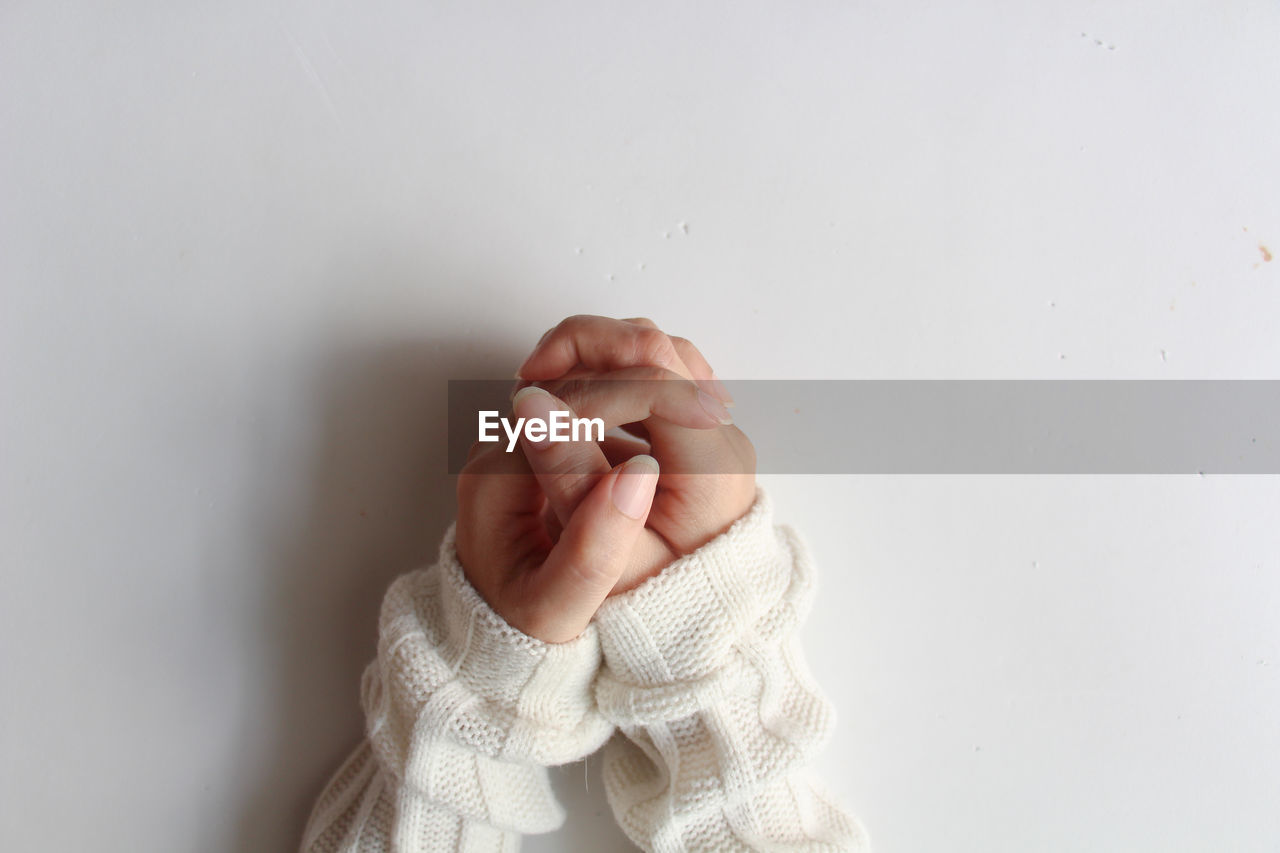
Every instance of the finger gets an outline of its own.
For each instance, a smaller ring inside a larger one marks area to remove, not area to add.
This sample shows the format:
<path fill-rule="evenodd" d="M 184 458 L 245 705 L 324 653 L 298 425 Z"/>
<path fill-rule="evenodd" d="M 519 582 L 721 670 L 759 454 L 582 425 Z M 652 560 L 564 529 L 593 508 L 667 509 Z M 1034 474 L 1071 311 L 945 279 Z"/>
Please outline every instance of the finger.
<path fill-rule="evenodd" d="M 562 525 L 566 524 L 583 497 L 612 467 L 603 451 L 588 434 L 586 440 L 570 441 L 532 440 L 527 431 L 522 431 L 520 440 L 523 453 L 553 513 Z M 569 418 L 577 417 L 576 410 L 538 386 L 530 386 L 517 393 L 513 406 L 516 417 L 527 421 L 537 419 L 550 424 L 552 412 L 559 411 L 568 412 Z"/>
<path fill-rule="evenodd" d="M 658 465 L 651 456 L 638 456 L 599 479 L 598 483 L 582 500 L 541 567 L 529 575 L 525 591 L 528 601 L 524 617 L 525 631 L 548 642 L 564 642 L 574 639 L 587 627 L 592 617 L 628 567 L 632 550 L 642 531 L 652 503 L 658 479 Z"/>
<path fill-rule="evenodd" d="M 652 454 L 663 468 L 664 498 L 648 522 L 680 554 L 690 553 L 725 530 L 729 524 L 748 510 L 755 497 L 756 456 L 753 446 L 744 433 L 732 424 L 716 430 L 692 430 L 669 423 L 659 418 L 653 418 L 646 422 Z"/>
<path fill-rule="evenodd" d="M 686 339 L 678 336 L 669 336 L 674 347 L 684 363 L 688 366 L 695 381 L 705 390 L 715 396 L 727 405 L 732 406 L 734 402 L 729 392 L 715 374 L 713 369 L 694 344 Z"/>
<path fill-rule="evenodd" d="M 530 507 L 537 508 L 530 495 L 539 495 L 539 490 L 535 477 L 526 459 L 519 454 L 501 452 L 495 444 L 473 444 L 467 464 L 459 472 L 457 483 L 460 515 L 482 505 L 486 512 L 494 511 L 503 515 L 530 511 Z"/>
<path fill-rule="evenodd" d="M 542 383 L 546 388 L 581 416 L 601 419 L 606 430 L 655 417 L 690 429 L 706 430 L 733 423 L 731 415 L 718 399 L 704 391 L 695 383 L 664 369 L 648 367 L 632 367 L 596 376 Z"/>
<path fill-rule="evenodd" d="M 566 319 L 544 336 L 517 372 L 517 378 L 529 380 L 547 380 L 561 377 L 579 365 L 594 372 L 610 371 L 641 365 L 669 368 L 689 379 L 693 378 L 680 358 L 668 336 L 655 327 L 593 315 L 576 315 Z"/>
<path fill-rule="evenodd" d="M 695 345 L 686 338 L 668 334 L 668 336 L 680 358 L 688 368 L 691 376 L 699 385 L 728 405 L 733 405 L 733 399 L 705 358 Z M 626 318 L 623 322 L 652 329 L 658 329 L 658 325 L 648 317 Z"/>
<path fill-rule="evenodd" d="M 602 373 L 611 372 L 603 369 L 598 370 L 579 364 L 562 374 L 545 380 L 532 380 L 521 378 L 516 379 L 509 393 L 509 399 L 513 401 L 516 395 L 525 388 L 535 384 L 540 384 L 544 387 L 549 387 L 550 382 L 562 382 L 568 380 L 582 378 L 598 378 Z M 682 379 L 697 381 L 682 360 L 678 360 L 665 369 Z M 626 367 L 658 367 L 655 365 L 636 364 L 617 369 L 626 369 Z M 710 388 L 704 388 L 715 395 Z"/>
<path fill-rule="evenodd" d="M 458 506 L 456 533 L 456 545 L 459 559 L 473 585 L 484 594 L 492 595 L 514 569 L 503 555 L 513 542 L 524 553 L 545 553 L 551 542 L 537 519 L 546 502 L 535 476 L 522 454 L 502 452 L 487 444 L 484 450 L 474 452 L 458 476 L 456 485 Z M 489 570 L 489 576 L 477 576 L 476 572 L 483 567 L 501 567 Z"/>

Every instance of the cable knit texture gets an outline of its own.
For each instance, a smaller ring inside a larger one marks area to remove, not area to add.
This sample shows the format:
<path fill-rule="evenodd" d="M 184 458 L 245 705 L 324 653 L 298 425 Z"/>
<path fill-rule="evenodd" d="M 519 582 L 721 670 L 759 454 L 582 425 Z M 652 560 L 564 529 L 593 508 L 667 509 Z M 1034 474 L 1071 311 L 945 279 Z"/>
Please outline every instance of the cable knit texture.
<path fill-rule="evenodd" d="M 648 851 L 718 851 L 757 850 L 858 851 L 867 849 L 865 832 L 803 772 L 835 724 L 833 710 L 808 673 L 794 633 L 811 603 L 813 574 L 805 547 L 790 528 L 773 525 L 771 501 L 761 489 L 751 510 L 728 531 L 628 593 L 609 599 L 595 617 L 605 661 L 595 687 L 600 710 L 621 729 L 605 748 L 605 787 L 615 815 L 628 837 Z"/>
<path fill-rule="evenodd" d="M 509 626 L 469 585 L 457 560 L 452 526 L 443 538 L 438 563 L 396 579 L 382 603 L 377 659 L 366 670 L 361 688 L 368 736 L 329 781 L 314 808 L 303 839 L 303 853 L 519 850 L 520 834 L 551 831 L 565 818 L 550 789 L 546 766 L 578 760 L 604 744 L 605 787 L 616 818 L 630 839 L 647 851 L 862 851 L 868 848 L 861 827 L 804 775 L 804 767 L 827 738 L 834 721 L 832 708 L 808 675 L 794 632 L 810 605 L 813 575 L 805 549 L 791 529 L 773 525 L 771 502 L 760 489 L 751 510 L 723 534 L 630 592 L 607 600 L 586 632 L 567 644 L 545 644 Z"/>
<path fill-rule="evenodd" d="M 511 627 L 486 604 L 467 581 L 456 555 L 453 526 L 443 538 L 438 563 L 397 578 L 385 596 L 381 610 L 377 659 L 365 670 L 361 694 L 367 737 L 330 780 L 313 809 L 301 847 L 307 853 L 401 851 L 516 851 L 521 833 L 549 832 L 562 824 L 564 815 L 551 790 L 546 767 L 578 760 L 598 749 L 613 729 L 596 709 L 591 685 L 600 663 L 599 641 L 594 625 L 570 643 L 546 644 Z"/>

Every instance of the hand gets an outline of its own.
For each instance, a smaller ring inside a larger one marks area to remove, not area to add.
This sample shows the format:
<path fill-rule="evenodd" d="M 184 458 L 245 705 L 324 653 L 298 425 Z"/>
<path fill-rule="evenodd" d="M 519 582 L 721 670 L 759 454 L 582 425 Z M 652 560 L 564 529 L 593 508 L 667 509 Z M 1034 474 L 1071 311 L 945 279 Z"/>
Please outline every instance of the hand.
<path fill-rule="evenodd" d="M 675 559 L 693 551 L 726 530 L 751 507 L 755 496 L 755 453 L 750 441 L 735 425 L 719 423 L 710 429 L 679 422 L 667 412 L 645 409 L 644 400 L 626 398 L 648 395 L 657 382 L 636 382 L 634 391 L 618 394 L 620 384 L 580 382 L 591 378 L 648 379 L 692 380 L 702 392 L 700 403 L 720 421 L 732 420 L 721 402 L 733 402 L 703 356 L 690 341 L 664 334 L 649 319 L 620 320 L 575 315 L 545 334 L 518 372 L 523 384 L 535 382 L 557 394 L 566 408 L 582 416 L 604 416 L 607 427 L 626 425 L 627 433 L 611 436 L 598 453 L 579 445 L 559 444 L 542 453 L 525 445 L 530 464 L 548 495 L 550 536 L 573 515 L 576 496 L 587 493 L 593 483 L 619 461 L 637 453 L 652 453 L 662 471 L 644 532 L 635 540 L 630 563 L 611 591 L 615 594 L 635 587 Z"/>
<path fill-rule="evenodd" d="M 547 642 L 566 642 L 580 635 L 631 559 L 630 553 L 647 517 L 658 475 L 657 463 L 641 455 L 597 478 L 579 502 L 576 512 L 553 542 L 541 518 L 546 499 L 524 456 L 492 445 L 476 445 L 456 482 L 459 507 L 456 529 L 456 547 L 459 560 L 472 586 L 507 623 L 531 636 Z"/>
<path fill-rule="evenodd" d="M 523 453 L 508 453 L 501 445 L 476 443 L 458 481 L 459 512 L 456 529 L 456 552 L 470 582 L 497 613 L 518 630 L 548 642 L 568 642 L 585 630 L 597 608 L 636 562 L 635 547 L 642 538 L 658 477 L 658 464 L 651 456 L 629 454 L 622 464 L 610 464 L 597 443 L 531 442 L 522 437 Z M 628 387 L 641 393 L 619 394 L 608 400 L 593 399 L 592 408 L 607 408 L 606 421 L 617 424 L 657 418 L 692 433 L 720 427 L 720 408 L 707 412 L 704 393 L 692 381 L 682 380 Z M 516 416 L 547 418 L 549 411 L 567 407 L 538 388 L 527 388 L 514 403 Z M 545 523 L 548 517 L 557 519 L 553 527 Z"/>

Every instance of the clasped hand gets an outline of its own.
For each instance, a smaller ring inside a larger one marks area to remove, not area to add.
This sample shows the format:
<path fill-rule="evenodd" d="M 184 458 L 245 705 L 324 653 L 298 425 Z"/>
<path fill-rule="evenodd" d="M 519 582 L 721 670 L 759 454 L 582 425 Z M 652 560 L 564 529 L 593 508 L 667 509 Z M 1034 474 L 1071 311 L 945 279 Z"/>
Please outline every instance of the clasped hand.
<path fill-rule="evenodd" d="M 605 599 L 640 585 L 675 560 L 717 537 L 749 510 L 755 496 L 755 453 L 745 434 L 734 425 L 726 404 L 733 402 L 698 349 L 687 340 L 665 334 L 649 320 L 577 316 L 567 318 L 544 335 L 519 370 L 512 405 L 515 417 L 546 419 L 552 410 L 605 420 L 605 441 L 549 442 L 521 437 L 517 453 L 491 443 L 475 444 L 458 479 L 457 554 L 469 581 L 490 606 L 512 626 L 547 643 L 567 642 L 581 634 Z"/>

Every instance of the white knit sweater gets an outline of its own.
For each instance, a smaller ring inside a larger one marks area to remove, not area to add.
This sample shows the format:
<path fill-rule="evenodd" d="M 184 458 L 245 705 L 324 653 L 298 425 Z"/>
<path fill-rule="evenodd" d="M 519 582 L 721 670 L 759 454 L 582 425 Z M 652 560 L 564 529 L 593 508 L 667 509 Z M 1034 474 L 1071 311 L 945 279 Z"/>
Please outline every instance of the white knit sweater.
<path fill-rule="evenodd" d="M 550 788 L 546 767 L 579 760 L 605 743 L 604 785 L 615 816 L 629 838 L 648 851 L 716 851 L 749 850 L 864 851 L 868 847 L 861 827 L 803 775 L 803 768 L 825 741 L 834 722 L 833 711 L 809 676 L 794 634 L 812 599 L 812 573 L 806 552 L 791 529 L 774 525 L 769 497 L 761 489 L 751 510 L 723 534 L 628 593 L 608 599 L 584 634 L 566 644 L 545 644 L 507 625 L 468 584 L 456 556 L 453 527 L 444 535 L 438 563 L 395 580 L 382 605 L 378 658 L 367 668 L 361 689 L 368 737 L 331 779 L 313 809 L 301 846 L 305 853 L 396 851 L 517 851 L 521 834 L 553 831 L 565 817 Z"/>

